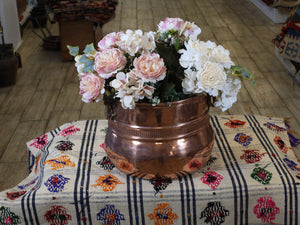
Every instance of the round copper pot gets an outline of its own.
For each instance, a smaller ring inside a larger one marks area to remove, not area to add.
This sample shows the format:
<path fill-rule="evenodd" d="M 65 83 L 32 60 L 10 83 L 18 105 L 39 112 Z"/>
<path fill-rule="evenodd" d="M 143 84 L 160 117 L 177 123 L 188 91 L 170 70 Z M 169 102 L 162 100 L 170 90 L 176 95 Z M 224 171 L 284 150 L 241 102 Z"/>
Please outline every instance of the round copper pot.
<path fill-rule="evenodd" d="M 210 156 L 214 140 L 214 134 L 209 119 L 209 101 L 207 96 L 202 94 L 194 97 L 179 101 L 169 103 L 161 103 L 155 106 L 145 103 L 137 103 L 135 109 L 123 109 L 119 103 L 114 107 L 115 117 L 108 120 L 108 130 L 106 135 L 105 144 L 106 151 L 108 156 L 114 165 L 122 172 L 144 179 L 150 179 L 159 176 L 163 176 L 173 178 L 177 178 L 180 172 L 193 173 L 207 162 Z"/>

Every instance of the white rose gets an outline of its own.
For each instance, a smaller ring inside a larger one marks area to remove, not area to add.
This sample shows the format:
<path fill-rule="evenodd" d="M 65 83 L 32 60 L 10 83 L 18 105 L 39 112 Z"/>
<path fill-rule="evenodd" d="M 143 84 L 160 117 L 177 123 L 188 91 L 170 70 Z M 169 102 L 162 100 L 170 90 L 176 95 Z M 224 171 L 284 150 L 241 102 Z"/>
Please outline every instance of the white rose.
<path fill-rule="evenodd" d="M 197 40 L 195 41 L 189 40 L 186 46 L 187 49 L 193 50 L 199 53 L 206 53 L 210 49 L 208 44 L 206 42 Z"/>
<path fill-rule="evenodd" d="M 189 40 L 185 45 L 187 49 L 193 49 L 195 51 L 200 53 L 207 52 L 217 47 L 216 43 L 212 42 L 213 41 L 208 41 L 206 42 L 198 40 L 194 41 L 193 40 Z"/>
<path fill-rule="evenodd" d="M 207 62 L 203 65 L 203 69 L 202 71 L 198 71 L 196 75 L 197 77 L 197 88 L 206 92 L 210 95 L 212 96 L 216 96 L 218 95 L 218 91 L 223 89 L 223 88 L 226 83 L 227 75 L 224 70 L 222 66 L 219 64 L 211 62 Z"/>
<path fill-rule="evenodd" d="M 229 69 L 234 64 L 231 59 L 229 50 L 226 49 L 222 46 L 220 45 L 218 46 L 212 50 L 211 55 L 213 61 L 219 63 L 221 63 L 225 68 Z"/>

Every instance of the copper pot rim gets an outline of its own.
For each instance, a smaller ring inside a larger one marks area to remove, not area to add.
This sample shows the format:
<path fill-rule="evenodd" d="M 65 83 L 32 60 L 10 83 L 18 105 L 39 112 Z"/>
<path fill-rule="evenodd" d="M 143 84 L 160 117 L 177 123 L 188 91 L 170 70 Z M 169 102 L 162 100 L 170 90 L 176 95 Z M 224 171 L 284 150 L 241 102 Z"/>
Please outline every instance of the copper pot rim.
<path fill-rule="evenodd" d="M 204 98 L 205 97 L 210 97 L 206 94 L 202 93 L 198 94 L 195 94 L 194 96 L 184 99 L 175 101 L 165 102 L 159 103 L 155 105 L 153 105 L 153 107 L 160 108 L 165 108 L 176 107 L 177 105 L 186 104 L 196 101 L 196 99 Z M 150 104 L 151 106 L 151 103 L 141 103 L 137 102 L 135 105 L 137 106 L 135 107 L 149 107 Z"/>

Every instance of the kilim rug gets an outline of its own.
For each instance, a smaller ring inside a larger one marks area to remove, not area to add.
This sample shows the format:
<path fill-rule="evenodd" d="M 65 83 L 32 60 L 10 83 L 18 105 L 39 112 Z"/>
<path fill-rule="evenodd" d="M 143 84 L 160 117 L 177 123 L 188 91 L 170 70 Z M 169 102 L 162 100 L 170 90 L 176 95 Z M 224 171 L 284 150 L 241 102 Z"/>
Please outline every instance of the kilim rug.
<path fill-rule="evenodd" d="M 274 0 L 273 3 L 273 5 L 271 6 L 276 7 L 283 7 L 292 8 L 297 6 L 298 4 L 299 6 L 300 1 L 298 0 Z"/>
<path fill-rule="evenodd" d="M 215 141 L 212 156 L 208 163 L 192 175 L 185 173 L 178 174 L 178 179 L 170 179 L 166 177 L 157 177 L 151 180 L 141 180 L 118 171 L 107 157 L 103 148 L 107 121 L 103 120 L 76 121 L 65 124 L 52 131 L 42 135 L 27 143 L 29 155 L 31 172 L 27 178 L 14 187 L 0 193 L 0 224 L 27 224 L 31 225 L 40 224 L 62 225 L 72 224 L 131 225 L 153 224 L 158 225 L 192 225 L 209 224 L 213 225 L 224 224 L 283 224 L 296 225 L 300 224 L 299 209 L 300 165 L 290 144 L 286 126 L 283 119 L 258 116 L 211 116 L 211 123 L 215 132 Z"/>

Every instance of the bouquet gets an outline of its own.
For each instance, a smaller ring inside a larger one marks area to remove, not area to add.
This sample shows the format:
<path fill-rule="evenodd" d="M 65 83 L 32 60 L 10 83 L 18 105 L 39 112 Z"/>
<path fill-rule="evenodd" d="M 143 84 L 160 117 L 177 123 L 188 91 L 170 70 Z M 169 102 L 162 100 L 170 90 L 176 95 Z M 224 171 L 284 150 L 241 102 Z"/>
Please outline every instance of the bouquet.
<path fill-rule="evenodd" d="M 82 55 L 78 55 L 79 47 L 68 46 L 71 55 L 75 57 L 76 65 L 80 81 L 80 94 L 84 102 L 96 102 L 103 100 L 105 105 L 109 106 L 120 100 L 123 108 L 132 110 L 137 102 L 145 102 L 155 105 L 161 102 L 167 102 L 171 105 L 173 101 L 185 99 L 201 93 L 209 96 L 213 99 L 212 104 L 224 111 L 231 107 L 233 103 L 237 101 L 237 95 L 241 87 L 240 78 L 251 79 L 255 82 L 253 75 L 240 66 L 233 63 L 230 57 L 230 52 L 222 46 L 210 41 L 202 41 L 198 39 L 201 29 L 193 23 L 177 18 L 167 18 L 158 24 L 157 31 L 144 32 L 140 30 L 128 30 L 124 32 L 115 32 L 107 34 L 98 44 L 97 49 L 91 44 L 87 45 Z"/>

